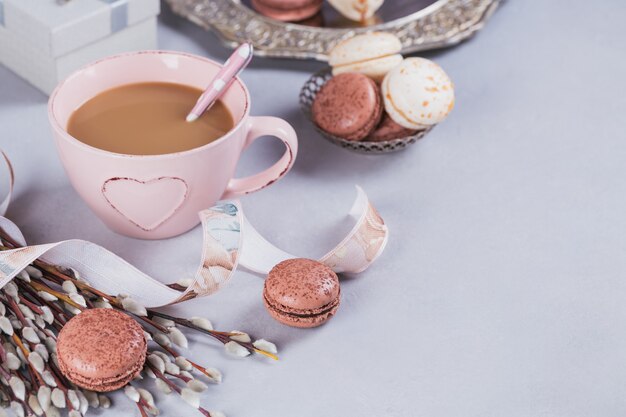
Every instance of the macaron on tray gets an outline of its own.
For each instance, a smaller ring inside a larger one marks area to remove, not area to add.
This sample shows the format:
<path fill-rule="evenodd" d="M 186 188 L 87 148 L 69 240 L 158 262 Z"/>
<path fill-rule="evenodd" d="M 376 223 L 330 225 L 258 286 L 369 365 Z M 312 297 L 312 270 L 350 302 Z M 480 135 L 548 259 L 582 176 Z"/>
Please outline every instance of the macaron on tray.
<path fill-rule="evenodd" d="M 405 58 L 400 54 L 402 46 L 396 35 L 380 32 L 372 32 L 346 39 L 335 46 L 329 53 L 329 63 L 332 68 L 314 74 L 304 85 L 300 93 L 300 104 L 303 111 L 310 119 L 322 136 L 338 146 L 364 153 L 386 153 L 400 150 L 422 138 L 433 128 L 447 117 L 454 106 L 454 90 L 453 83 L 441 67 L 429 60 L 415 57 Z"/>
<path fill-rule="evenodd" d="M 287 22 L 299 22 L 304 24 L 319 23 L 315 26 L 323 26 L 323 18 L 320 13 L 325 0 L 250 0 L 251 6 L 259 13 L 272 19 Z M 385 0 L 328 0 L 328 4 L 346 19 L 353 22 L 358 22 L 362 24 L 367 24 L 374 16 L 376 12 L 383 4 Z"/>

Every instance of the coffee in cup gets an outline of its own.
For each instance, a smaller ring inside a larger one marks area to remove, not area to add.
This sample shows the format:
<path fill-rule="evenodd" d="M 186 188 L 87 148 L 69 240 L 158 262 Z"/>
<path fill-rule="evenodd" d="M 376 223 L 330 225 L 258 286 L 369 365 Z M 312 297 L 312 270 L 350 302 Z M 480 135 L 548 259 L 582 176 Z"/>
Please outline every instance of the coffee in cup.
<path fill-rule="evenodd" d="M 206 145 L 223 136 L 234 127 L 233 117 L 224 103 L 220 99 L 199 118 L 191 124 L 184 119 L 203 91 L 188 85 L 166 82 L 143 82 L 124 85 L 104 91 L 87 101 L 74 111 L 68 122 L 67 131 L 71 136 L 88 145 L 110 152 L 133 155 L 158 155 L 185 151 Z"/>

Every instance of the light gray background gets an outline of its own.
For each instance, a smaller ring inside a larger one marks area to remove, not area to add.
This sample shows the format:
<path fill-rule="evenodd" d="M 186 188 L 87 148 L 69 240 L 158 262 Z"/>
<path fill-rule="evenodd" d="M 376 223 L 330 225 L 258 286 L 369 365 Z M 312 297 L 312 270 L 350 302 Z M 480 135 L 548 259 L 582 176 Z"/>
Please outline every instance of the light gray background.
<path fill-rule="evenodd" d="M 241 329 L 277 342 L 283 359 L 275 364 L 259 358 L 231 359 L 213 341 L 195 337 L 190 355 L 225 372 L 222 386 L 212 386 L 202 401 L 206 407 L 224 410 L 228 416 L 316 417 L 323 416 L 535 416 L 622 416 L 626 414 L 626 202 L 625 194 L 626 44 L 626 6 L 620 1 L 509 1 L 498 10 L 483 32 L 456 48 L 426 55 L 441 64 L 455 81 L 458 100 L 451 117 L 425 139 L 404 152 L 385 156 L 365 156 L 347 152 L 322 140 L 298 111 L 297 96 L 302 83 L 321 63 L 257 59 L 243 76 L 253 94 L 253 114 L 282 116 L 291 122 L 299 133 L 301 149 L 294 169 L 281 183 L 243 200 L 247 215 L 268 239 L 303 256 L 321 255 L 341 234 L 338 228 L 352 201 L 356 182 L 365 188 L 392 230 L 389 246 L 379 262 L 363 275 L 342 279 L 342 304 L 336 317 L 321 329 L 299 330 L 280 326 L 265 313 L 261 302 L 262 278 L 241 271 L 223 292 L 170 309 L 180 315 L 208 315 L 220 329 Z M 9 71 L 0 67 L 0 144 L 15 161 L 17 193 L 9 214 L 33 244 L 78 237 L 102 244 L 167 283 L 193 272 L 199 257 L 200 231 L 167 241 L 147 242 L 124 238 L 106 230 L 70 188 L 54 151 L 46 117 L 46 98 Z M 170 14 L 165 5 L 159 32 L 161 48 L 188 51 L 223 60 L 228 54 L 215 37 Z M 277 142 L 266 139 L 252 148 L 241 161 L 240 173 L 251 173 L 271 164 L 283 150 Z M 192 410 L 176 399 L 158 400 L 166 416 L 194 415 Z M 116 404 L 105 416 L 138 415 L 123 396 L 115 396 Z"/>

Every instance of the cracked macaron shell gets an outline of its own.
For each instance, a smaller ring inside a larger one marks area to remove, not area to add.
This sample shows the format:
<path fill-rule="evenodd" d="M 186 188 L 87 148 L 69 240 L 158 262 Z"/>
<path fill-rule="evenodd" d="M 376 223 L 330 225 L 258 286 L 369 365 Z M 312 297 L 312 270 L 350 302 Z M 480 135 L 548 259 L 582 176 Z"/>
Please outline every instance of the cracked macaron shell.
<path fill-rule="evenodd" d="M 272 316 L 282 323 L 296 327 L 314 327 L 322 324 L 335 314 L 340 301 L 340 288 L 337 275 L 327 266 L 321 263 L 310 259 L 299 258 L 284 261 L 276 265 L 270 272 L 266 280 L 263 293 L 265 305 Z"/>
<path fill-rule="evenodd" d="M 69 380 L 82 387 L 90 390 L 102 392 L 111 391 L 122 387 L 132 380 L 142 369 L 146 358 L 147 344 L 142 328 L 136 321 L 123 313 L 112 309 L 87 309 L 66 323 L 60 332 L 57 339 L 57 352 L 60 370 Z"/>
<path fill-rule="evenodd" d="M 382 83 L 382 92 L 386 111 L 395 122 L 409 129 L 423 129 L 439 123 L 445 119 L 453 108 L 455 100 L 453 83 L 443 69 L 435 63 L 427 59 L 421 58 L 408 58 L 388 73 Z"/>

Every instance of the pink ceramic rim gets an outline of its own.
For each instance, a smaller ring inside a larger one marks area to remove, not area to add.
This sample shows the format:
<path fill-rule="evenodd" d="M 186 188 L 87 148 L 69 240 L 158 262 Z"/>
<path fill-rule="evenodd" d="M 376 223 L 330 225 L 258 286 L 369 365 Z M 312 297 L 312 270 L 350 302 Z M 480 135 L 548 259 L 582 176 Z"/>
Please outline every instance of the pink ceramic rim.
<path fill-rule="evenodd" d="M 200 151 L 215 146 L 231 137 L 233 132 L 239 129 L 248 118 L 250 110 L 250 96 L 247 88 L 239 76 L 234 81 L 240 85 L 244 93 L 246 99 L 243 115 L 235 125 L 224 135 L 218 139 L 203 146 L 179 152 L 154 155 L 135 155 L 116 153 L 91 146 L 75 138 L 67 132 L 66 128 L 62 127 L 54 114 L 54 109 L 57 93 L 62 90 L 65 84 L 89 69 L 98 65 L 103 62 L 131 56 L 147 54 L 156 55 L 175 55 L 193 59 L 217 66 L 221 65 L 217 62 L 204 57 L 184 52 L 164 50 L 145 50 L 113 55 L 97 60 L 82 67 L 71 74 L 60 83 L 59 83 L 50 96 L 48 103 L 48 117 L 50 122 L 54 128 L 63 133 L 62 137 L 74 145 L 82 147 L 91 152 L 98 153 L 103 153 L 113 157 L 126 158 L 134 158 L 157 159 L 176 157 Z"/>

